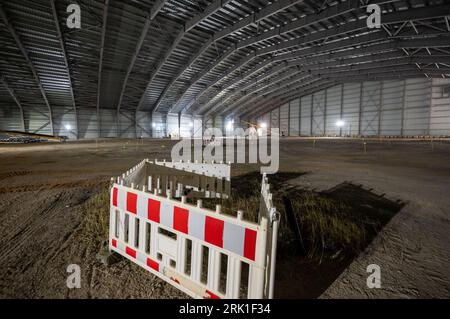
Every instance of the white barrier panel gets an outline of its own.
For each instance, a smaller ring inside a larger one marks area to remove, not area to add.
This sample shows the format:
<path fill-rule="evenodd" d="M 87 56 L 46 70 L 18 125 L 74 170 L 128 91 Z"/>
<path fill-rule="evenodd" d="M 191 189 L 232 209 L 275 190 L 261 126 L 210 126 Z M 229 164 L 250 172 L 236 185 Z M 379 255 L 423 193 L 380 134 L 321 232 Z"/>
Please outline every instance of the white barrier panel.
<path fill-rule="evenodd" d="M 158 165 L 174 168 L 191 172 L 208 176 L 220 178 L 224 178 L 230 181 L 231 175 L 231 167 L 229 164 L 219 163 L 208 163 L 186 162 L 173 162 L 159 161 L 155 160 L 154 163 Z"/>
<path fill-rule="evenodd" d="M 264 216 L 260 218 L 259 224 L 243 221 L 240 213 L 236 218 L 161 196 L 138 190 L 114 183 L 111 189 L 110 234 L 109 243 L 110 249 L 120 254 L 191 296 L 197 298 L 266 298 L 270 296 L 269 287 L 273 285 L 272 275 L 267 271 L 274 268 L 267 265 L 276 257 L 267 255 L 268 235 L 268 218 Z"/>

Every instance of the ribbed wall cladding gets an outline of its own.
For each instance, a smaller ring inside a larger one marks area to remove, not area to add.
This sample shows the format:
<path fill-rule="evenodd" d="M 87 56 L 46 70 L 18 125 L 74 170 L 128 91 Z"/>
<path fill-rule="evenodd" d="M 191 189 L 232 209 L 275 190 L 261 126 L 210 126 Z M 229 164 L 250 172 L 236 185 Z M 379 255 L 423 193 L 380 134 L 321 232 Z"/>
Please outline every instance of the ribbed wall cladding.
<path fill-rule="evenodd" d="M 328 88 L 289 102 L 253 120 L 260 123 L 264 122 L 271 127 L 278 127 L 283 131 L 288 132 L 286 128 L 289 122 L 289 136 L 317 136 L 362 135 L 366 136 L 387 135 L 403 136 L 432 135 L 450 135 L 450 79 L 411 78 L 413 79 L 386 81 L 369 81 L 358 83 L 346 83 Z M 344 121 L 343 127 L 337 126 L 338 121 Z M 286 118 L 286 108 L 289 108 L 289 118 Z"/>
<path fill-rule="evenodd" d="M 367 136 L 384 135 L 408 136 L 413 135 L 450 135 L 450 98 L 449 93 L 450 79 L 438 79 L 416 78 L 404 80 L 374 81 L 337 85 L 291 101 L 267 113 L 251 120 L 260 123 L 265 123 L 270 127 L 278 127 L 284 135 L 295 136 L 306 136 L 363 135 Z M 181 136 L 200 136 L 204 129 L 214 127 L 224 130 L 229 119 L 219 116 L 209 119 L 204 124 L 201 116 L 182 115 L 180 124 L 178 114 L 164 114 L 139 111 L 137 117 L 134 111 L 121 109 L 119 119 L 115 109 L 100 109 L 100 121 L 98 121 L 96 108 L 78 108 L 77 112 L 70 106 L 53 108 L 52 122 L 55 135 L 66 136 L 70 139 L 85 139 L 103 137 L 109 138 L 164 137 L 171 133 L 181 133 Z M 27 132 L 51 134 L 50 116 L 44 108 L 24 108 L 23 121 Z M 22 131 L 22 120 L 20 109 L 5 95 L 3 103 L 8 105 L 0 109 L 0 129 Z M 336 125 L 340 119 L 345 123 L 341 128 Z M 239 121 L 236 117 L 234 128 Z"/>

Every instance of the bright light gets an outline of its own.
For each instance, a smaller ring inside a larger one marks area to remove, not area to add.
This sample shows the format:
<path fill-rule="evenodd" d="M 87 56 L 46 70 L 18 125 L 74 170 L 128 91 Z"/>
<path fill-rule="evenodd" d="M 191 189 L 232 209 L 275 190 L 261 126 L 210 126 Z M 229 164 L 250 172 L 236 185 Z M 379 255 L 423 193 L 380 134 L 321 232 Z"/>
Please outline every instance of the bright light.
<path fill-rule="evenodd" d="M 67 130 L 71 130 L 71 125 L 67 124 L 65 124 L 65 129 Z"/>
<path fill-rule="evenodd" d="M 258 128 L 257 131 L 257 136 L 262 136 L 263 134 L 263 129 L 262 128 Z"/>
<path fill-rule="evenodd" d="M 232 130 L 233 128 L 234 121 L 228 121 L 226 127 L 228 130 Z"/>
<path fill-rule="evenodd" d="M 341 127 L 343 127 L 345 123 L 343 120 L 339 120 L 336 122 L 336 126 Z"/>
<path fill-rule="evenodd" d="M 189 125 L 191 127 L 193 127 L 193 122 L 190 122 Z"/>
<path fill-rule="evenodd" d="M 154 123 L 152 123 L 152 127 L 155 128 L 156 126 L 156 124 Z"/>
<path fill-rule="evenodd" d="M 267 128 L 267 124 L 264 122 L 263 121 L 260 125 L 261 128 Z"/>

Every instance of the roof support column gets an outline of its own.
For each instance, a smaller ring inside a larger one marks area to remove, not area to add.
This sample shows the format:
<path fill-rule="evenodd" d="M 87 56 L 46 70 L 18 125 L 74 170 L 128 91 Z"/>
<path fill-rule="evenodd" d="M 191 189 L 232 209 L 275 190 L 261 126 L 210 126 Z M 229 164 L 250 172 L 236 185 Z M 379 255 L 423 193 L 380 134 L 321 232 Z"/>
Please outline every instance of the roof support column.
<path fill-rule="evenodd" d="M 101 39 L 100 54 L 98 73 L 97 94 L 97 113 L 98 137 L 101 137 L 101 124 L 100 107 L 101 85 L 102 75 L 103 59 L 105 40 L 106 31 L 108 14 L 109 0 L 105 0 L 104 8 L 103 13 L 103 19 Z"/>
<path fill-rule="evenodd" d="M 28 54 L 13 26 L 10 22 L 5 12 L 2 4 L 0 4 L 0 15 L 7 27 L 10 33 L 13 37 L 15 41 L 17 46 L 21 52 L 27 63 L 37 84 L 41 94 L 48 109 L 49 113 L 49 120 L 51 132 L 51 135 L 54 135 L 53 114 L 51 106 L 47 98 L 46 94 L 36 70 Z"/>
<path fill-rule="evenodd" d="M 4 77 L 0 77 L 0 81 L 4 86 L 15 102 L 19 109 L 21 118 L 21 123 L 22 129 L 25 133 L 26 132 L 23 108 L 17 96 L 16 96 L 14 91 L 9 86 Z"/>
<path fill-rule="evenodd" d="M 361 136 L 361 131 L 362 125 L 361 121 L 362 121 L 363 101 L 363 86 L 364 82 L 361 82 L 360 85 L 360 95 L 359 102 L 358 127 L 358 135 Z"/>
<path fill-rule="evenodd" d="M 383 111 L 383 101 L 384 85 L 384 81 L 380 81 L 380 99 L 378 113 L 378 135 L 380 138 L 381 134 L 381 127 Z"/>
<path fill-rule="evenodd" d="M 59 42 L 62 50 L 62 53 L 66 69 L 67 69 L 68 77 L 70 85 L 70 90 L 74 111 L 75 120 L 76 138 L 77 139 L 79 138 L 78 119 L 77 109 L 73 88 L 73 82 L 71 76 L 70 69 L 68 61 L 67 54 L 63 37 L 59 23 L 55 0 L 52 0 L 51 3 L 52 11 Z"/>
<path fill-rule="evenodd" d="M 340 108 L 340 116 L 339 120 L 342 121 L 343 121 L 343 115 L 344 97 L 344 83 L 342 83 L 341 86 L 341 91 Z M 339 136 L 342 136 L 342 126 L 340 126 L 339 129 Z"/>
<path fill-rule="evenodd" d="M 404 80 L 403 83 L 403 95 L 401 111 L 401 128 L 400 135 L 403 136 L 404 134 L 404 117 L 405 113 L 406 97 L 406 80 Z"/>

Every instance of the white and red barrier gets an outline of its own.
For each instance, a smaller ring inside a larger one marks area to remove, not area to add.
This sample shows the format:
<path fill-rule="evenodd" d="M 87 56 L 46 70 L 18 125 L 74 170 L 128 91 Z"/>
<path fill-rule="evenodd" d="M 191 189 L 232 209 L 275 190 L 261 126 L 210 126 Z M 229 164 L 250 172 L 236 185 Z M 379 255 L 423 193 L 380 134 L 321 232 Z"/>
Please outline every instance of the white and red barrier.
<path fill-rule="evenodd" d="M 220 206 L 214 211 L 203 208 L 199 199 L 196 206 L 186 203 L 186 197 L 182 196 L 181 201 L 172 199 L 169 192 L 167 197 L 161 195 L 157 188 L 150 192 L 123 185 L 123 179 L 111 185 L 110 234 L 110 249 L 120 254 L 191 296 L 197 298 L 272 298 L 273 290 L 274 264 L 276 253 L 272 244 L 277 234 L 273 232 L 274 228 L 270 214 L 275 212 L 271 202 L 267 181 L 264 176 L 263 181 L 261 206 L 264 216 L 260 216 L 258 224 L 243 220 L 241 211 L 234 217 L 220 213 Z M 131 173 L 138 170 L 141 162 Z"/>

